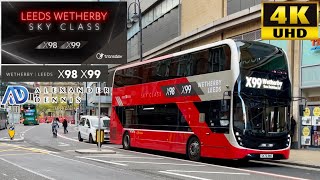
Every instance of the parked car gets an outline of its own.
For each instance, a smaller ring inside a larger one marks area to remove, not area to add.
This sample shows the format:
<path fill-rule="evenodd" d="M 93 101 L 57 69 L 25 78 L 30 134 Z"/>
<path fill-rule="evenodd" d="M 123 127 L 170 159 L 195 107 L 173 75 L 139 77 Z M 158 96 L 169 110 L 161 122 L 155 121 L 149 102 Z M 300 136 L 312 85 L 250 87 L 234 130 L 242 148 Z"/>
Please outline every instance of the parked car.
<path fill-rule="evenodd" d="M 91 143 L 95 143 L 96 141 L 96 131 L 98 128 L 98 122 L 99 124 L 98 116 L 82 116 L 80 119 L 79 125 L 78 128 L 79 129 L 78 134 L 78 140 L 80 141 L 87 140 Z M 100 119 L 101 125 L 101 129 L 105 130 L 104 131 L 104 140 L 107 141 L 110 139 L 110 118 L 106 117 L 101 117 Z"/>

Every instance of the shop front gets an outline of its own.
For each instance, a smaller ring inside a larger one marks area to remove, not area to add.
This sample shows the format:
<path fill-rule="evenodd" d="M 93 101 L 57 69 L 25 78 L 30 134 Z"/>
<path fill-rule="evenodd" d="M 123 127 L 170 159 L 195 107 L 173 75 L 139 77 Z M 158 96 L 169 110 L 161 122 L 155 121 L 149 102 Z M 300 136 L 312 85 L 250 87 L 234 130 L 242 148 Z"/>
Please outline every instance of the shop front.
<path fill-rule="evenodd" d="M 303 118 L 302 116 L 301 127 L 301 146 L 306 147 L 320 147 L 320 106 L 309 106 L 305 109 L 304 114 Z"/>
<path fill-rule="evenodd" d="M 306 40 L 302 41 L 301 52 L 302 56 L 301 57 L 301 92 L 302 96 L 306 98 L 307 102 L 307 108 L 306 108 L 299 124 L 300 126 L 300 143 L 302 147 L 309 148 L 320 148 L 320 39 L 316 39 L 314 40 Z"/>

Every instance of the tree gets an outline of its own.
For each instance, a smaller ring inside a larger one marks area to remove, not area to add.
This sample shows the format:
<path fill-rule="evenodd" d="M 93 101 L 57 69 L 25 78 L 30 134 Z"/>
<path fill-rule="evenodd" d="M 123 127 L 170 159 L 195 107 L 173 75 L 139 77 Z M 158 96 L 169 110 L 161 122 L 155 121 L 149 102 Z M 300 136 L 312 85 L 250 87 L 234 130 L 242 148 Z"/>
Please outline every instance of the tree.
<path fill-rule="evenodd" d="M 45 117 L 47 112 L 47 111 L 53 107 L 51 103 L 40 103 L 42 104 L 38 104 L 37 109 L 37 110 L 39 114 L 43 113 Z"/>

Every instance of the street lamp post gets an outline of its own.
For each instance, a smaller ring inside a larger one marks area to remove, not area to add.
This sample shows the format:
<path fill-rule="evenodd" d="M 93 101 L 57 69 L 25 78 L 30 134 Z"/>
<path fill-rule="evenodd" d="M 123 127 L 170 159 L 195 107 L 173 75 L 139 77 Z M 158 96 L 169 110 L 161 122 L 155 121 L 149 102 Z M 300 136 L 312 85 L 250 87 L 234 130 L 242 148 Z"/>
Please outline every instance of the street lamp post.
<path fill-rule="evenodd" d="M 142 17 L 140 4 L 140 0 L 138 0 L 136 1 L 131 3 L 128 8 L 127 25 L 128 28 L 132 27 L 132 21 L 134 22 L 138 22 L 139 20 L 140 37 L 140 61 L 144 60 L 143 59 L 143 51 L 142 46 L 143 48 L 142 37 Z M 129 11 L 132 4 L 133 6 L 133 3 L 135 7 L 134 9 L 134 13 L 132 17 L 131 18 L 130 20 L 129 15 Z M 139 15 L 137 15 L 136 9 L 136 5 L 138 7 Z"/>

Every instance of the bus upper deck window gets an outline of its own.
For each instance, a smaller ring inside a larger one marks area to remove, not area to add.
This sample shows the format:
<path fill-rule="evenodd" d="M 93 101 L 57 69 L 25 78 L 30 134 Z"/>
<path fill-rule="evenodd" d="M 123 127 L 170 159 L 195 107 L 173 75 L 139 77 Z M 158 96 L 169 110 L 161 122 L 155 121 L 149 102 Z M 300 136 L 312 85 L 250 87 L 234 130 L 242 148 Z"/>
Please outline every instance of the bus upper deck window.
<path fill-rule="evenodd" d="M 230 65 L 231 67 L 231 51 L 229 46 L 225 46 L 224 48 L 225 60 L 224 66 L 224 70 L 229 70 L 231 69 Z"/>

